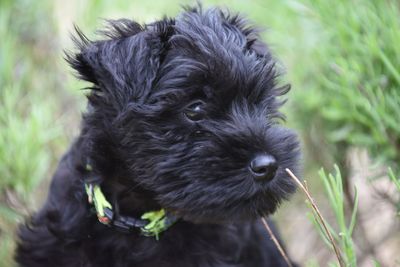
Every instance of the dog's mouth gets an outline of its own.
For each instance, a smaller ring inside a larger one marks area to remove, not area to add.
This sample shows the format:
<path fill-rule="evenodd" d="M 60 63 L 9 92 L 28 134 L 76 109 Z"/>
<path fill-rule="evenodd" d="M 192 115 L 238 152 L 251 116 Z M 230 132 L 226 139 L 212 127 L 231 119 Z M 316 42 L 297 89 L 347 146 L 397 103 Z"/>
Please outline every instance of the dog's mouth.
<path fill-rule="evenodd" d="M 162 206 L 172 214 L 184 220 L 196 223 L 213 223 L 222 224 L 231 223 L 235 221 L 245 221 L 252 220 L 269 215 L 275 212 L 281 202 L 287 198 L 293 192 L 295 188 L 293 184 L 287 181 L 274 180 L 269 182 L 265 181 L 260 182 L 256 181 L 248 185 L 238 185 L 235 189 L 227 190 L 225 185 L 214 185 L 214 189 L 206 188 L 203 192 L 199 189 L 191 203 L 184 198 L 174 201 Z M 220 191 L 216 190 L 220 187 Z"/>

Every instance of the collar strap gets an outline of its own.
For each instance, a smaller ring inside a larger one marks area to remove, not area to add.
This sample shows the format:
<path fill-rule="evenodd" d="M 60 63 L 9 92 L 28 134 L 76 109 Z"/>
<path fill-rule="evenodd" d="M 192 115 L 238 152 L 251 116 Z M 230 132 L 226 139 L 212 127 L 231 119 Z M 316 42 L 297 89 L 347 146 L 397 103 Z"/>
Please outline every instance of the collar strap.
<path fill-rule="evenodd" d="M 88 197 L 88 202 L 94 206 L 99 222 L 105 225 L 112 226 L 124 232 L 131 232 L 135 229 L 139 228 L 142 234 L 146 236 L 154 236 L 158 241 L 159 237 L 159 234 L 166 230 L 177 221 L 177 217 L 168 213 L 163 209 L 156 211 L 145 212 L 140 218 L 141 219 L 127 216 L 116 215 L 113 211 L 112 205 L 107 200 L 98 184 L 85 183 L 85 190 Z"/>

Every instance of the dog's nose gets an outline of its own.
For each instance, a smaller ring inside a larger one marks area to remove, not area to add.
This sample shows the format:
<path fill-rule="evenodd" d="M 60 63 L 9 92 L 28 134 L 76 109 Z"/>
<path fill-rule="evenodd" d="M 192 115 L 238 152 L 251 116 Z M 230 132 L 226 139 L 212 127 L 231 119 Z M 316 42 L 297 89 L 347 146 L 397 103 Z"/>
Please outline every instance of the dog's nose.
<path fill-rule="evenodd" d="M 265 155 L 259 155 L 254 158 L 250 163 L 250 169 L 255 179 L 260 180 L 268 180 L 268 181 L 273 179 L 276 173 L 276 171 L 278 167 L 276 160 L 273 156 L 263 154 Z"/>

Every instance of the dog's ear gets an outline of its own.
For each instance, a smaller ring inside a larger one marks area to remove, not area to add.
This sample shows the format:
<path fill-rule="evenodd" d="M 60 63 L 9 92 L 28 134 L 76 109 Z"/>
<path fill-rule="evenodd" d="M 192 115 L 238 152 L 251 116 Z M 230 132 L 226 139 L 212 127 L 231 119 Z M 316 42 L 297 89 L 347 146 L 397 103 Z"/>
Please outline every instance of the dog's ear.
<path fill-rule="evenodd" d="M 78 73 L 78 77 L 93 84 L 88 99 L 93 106 L 99 105 L 111 107 L 118 111 L 124 108 L 128 102 L 145 103 L 147 98 L 151 93 L 153 83 L 160 65 L 168 48 L 168 39 L 173 33 L 173 20 L 164 19 L 163 20 L 143 27 L 134 21 L 126 20 L 108 21 L 108 25 L 105 30 L 98 31 L 107 38 L 97 41 L 91 41 L 77 28 L 74 40 L 78 49 L 78 53 L 66 53 L 66 60 Z"/>

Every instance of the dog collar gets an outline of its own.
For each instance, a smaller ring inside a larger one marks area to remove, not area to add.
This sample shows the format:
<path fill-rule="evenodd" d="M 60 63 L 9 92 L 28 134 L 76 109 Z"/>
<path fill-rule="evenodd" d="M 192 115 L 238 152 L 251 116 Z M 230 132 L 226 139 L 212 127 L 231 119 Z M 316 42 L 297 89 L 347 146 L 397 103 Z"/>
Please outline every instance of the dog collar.
<path fill-rule="evenodd" d="M 140 218 L 140 219 L 129 216 L 118 215 L 114 212 L 111 204 L 107 200 L 98 184 L 85 183 L 85 190 L 88 197 L 89 204 L 93 205 L 99 222 L 105 225 L 114 227 L 124 232 L 131 232 L 135 229 L 139 229 L 144 236 L 153 236 L 157 240 L 159 240 L 159 235 L 166 230 L 176 222 L 178 218 L 162 209 L 155 211 L 145 212 Z M 90 171 L 91 167 L 87 164 L 86 170 Z"/>

